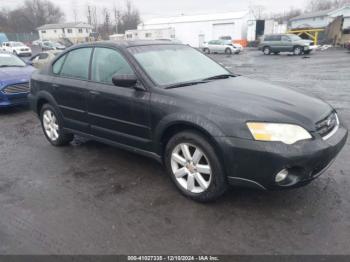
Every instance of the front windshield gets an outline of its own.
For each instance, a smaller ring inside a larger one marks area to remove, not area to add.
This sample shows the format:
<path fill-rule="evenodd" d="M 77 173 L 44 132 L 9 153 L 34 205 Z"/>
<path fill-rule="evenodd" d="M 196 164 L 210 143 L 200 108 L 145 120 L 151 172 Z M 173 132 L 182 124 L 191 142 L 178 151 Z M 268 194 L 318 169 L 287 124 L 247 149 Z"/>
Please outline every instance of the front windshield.
<path fill-rule="evenodd" d="M 1 54 L 0 52 L 0 67 L 23 67 L 27 65 L 19 58 L 18 57 L 11 54 Z"/>
<path fill-rule="evenodd" d="M 13 44 L 12 45 L 16 47 L 20 46 L 24 46 L 24 44 L 20 42 L 13 42 Z"/>
<path fill-rule="evenodd" d="M 288 36 L 292 39 L 290 40 L 297 41 L 298 41 L 303 39 L 296 35 L 290 35 Z"/>
<path fill-rule="evenodd" d="M 154 45 L 150 46 L 141 46 L 128 48 L 130 51 L 142 67 L 155 83 L 161 86 L 173 85 L 175 84 L 201 80 L 220 75 L 229 74 L 231 73 L 209 58 L 193 48 L 183 45 Z"/>

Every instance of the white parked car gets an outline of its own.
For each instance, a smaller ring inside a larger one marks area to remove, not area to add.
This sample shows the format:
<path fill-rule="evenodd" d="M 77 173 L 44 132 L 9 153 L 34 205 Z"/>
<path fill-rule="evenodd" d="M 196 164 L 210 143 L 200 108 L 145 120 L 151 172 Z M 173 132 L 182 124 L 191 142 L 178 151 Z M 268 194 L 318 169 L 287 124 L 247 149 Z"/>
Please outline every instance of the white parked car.
<path fill-rule="evenodd" d="M 35 55 L 33 55 L 30 59 L 29 57 L 28 63 L 38 69 L 42 69 L 43 68 L 58 55 L 62 52 L 60 51 L 47 51 L 45 52 L 41 52 Z"/>
<path fill-rule="evenodd" d="M 3 42 L 1 48 L 3 51 L 12 53 L 19 56 L 31 56 L 32 54 L 32 49 L 21 42 L 8 41 L 10 42 Z"/>
<path fill-rule="evenodd" d="M 206 43 L 205 43 L 203 48 L 203 52 L 208 54 L 213 53 L 217 53 L 234 54 L 238 54 L 241 52 L 241 48 L 238 47 L 234 45 L 229 41 L 225 40 L 213 40 Z"/>

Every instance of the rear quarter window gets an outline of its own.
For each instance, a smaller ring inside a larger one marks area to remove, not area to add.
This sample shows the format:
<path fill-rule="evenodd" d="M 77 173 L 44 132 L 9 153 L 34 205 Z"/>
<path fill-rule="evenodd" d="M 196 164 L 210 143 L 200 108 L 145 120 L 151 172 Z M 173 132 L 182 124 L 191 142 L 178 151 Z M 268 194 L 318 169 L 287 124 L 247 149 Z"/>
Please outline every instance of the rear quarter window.
<path fill-rule="evenodd" d="M 53 73 L 57 75 L 59 75 L 61 71 L 62 67 L 66 57 L 66 55 L 63 56 L 56 61 L 53 66 Z"/>

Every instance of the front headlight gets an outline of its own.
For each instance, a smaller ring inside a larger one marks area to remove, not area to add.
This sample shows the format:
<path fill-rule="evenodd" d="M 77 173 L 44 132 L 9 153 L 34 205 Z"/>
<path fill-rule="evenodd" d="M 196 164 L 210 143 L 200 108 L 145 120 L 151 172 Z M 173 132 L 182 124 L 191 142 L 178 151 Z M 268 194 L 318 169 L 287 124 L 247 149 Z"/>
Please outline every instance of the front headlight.
<path fill-rule="evenodd" d="M 266 123 L 262 123 L 264 122 L 259 123 L 249 122 L 247 125 L 249 129 L 255 140 L 260 141 L 269 141 L 282 142 L 289 145 L 293 144 L 299 141 L 304 140 L 311 139 L 312 137 L 308 131 L 301 127 L 297 125 L 288 124 Z"/>

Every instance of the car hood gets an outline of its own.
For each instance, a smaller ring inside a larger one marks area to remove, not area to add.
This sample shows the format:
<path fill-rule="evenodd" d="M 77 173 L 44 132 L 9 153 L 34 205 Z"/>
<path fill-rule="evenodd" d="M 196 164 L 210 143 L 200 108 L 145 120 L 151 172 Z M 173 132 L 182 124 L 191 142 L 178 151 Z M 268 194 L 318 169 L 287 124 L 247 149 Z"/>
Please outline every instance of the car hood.
<path fill-rule="evenodd" d="M 299 40 L 298 42 L 302 44 L 310 44 L 314 42 L 311 40 Z"/>
<path fill-rule="evenodd" d="M 3 85 L 15 83 L 18 83 L 29 82 L 30 79 L 32 74 L 35 70 L 36 69 L 31 66 L 27 66 L 23 67 L 14 67 L 0 68 L 0 83 Z"/>
<path fill-rule="evenodd" d="M 325 117 L 333 110 L 331 106 L 319 99 L 286 88 L 240 76 L 222 80 L 213 81 L 208 83 L 168 90 L 174 92 L 185 100 L 190 100 L 192 106 L 200 107 L 200 105 L 205 107 L 206 117 L 212 119 L 217 122 L 221 119 L 224 122 L 230 119 L 235 122 L 259 121 L 266 122 L 288 123 L 300 125 L 310 131 L 315 131 L 315 123 L 319 121 Z"/>

